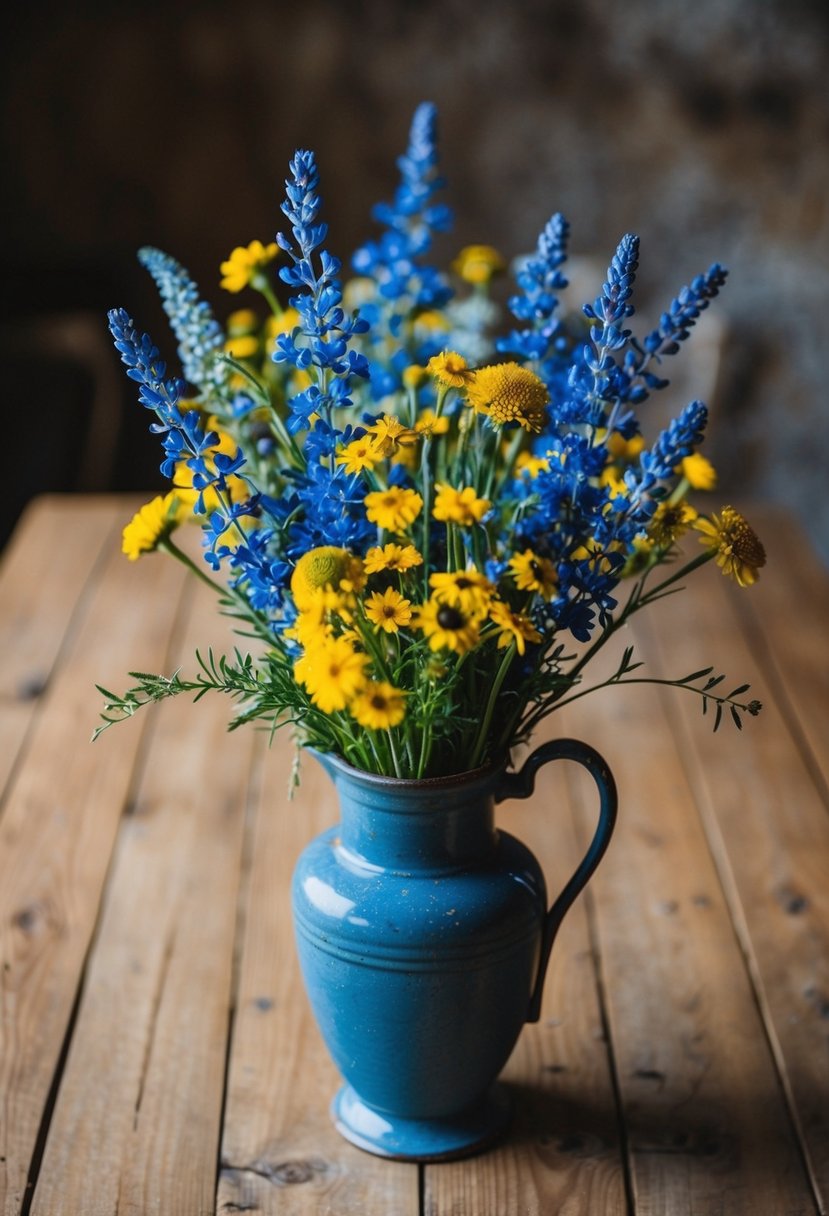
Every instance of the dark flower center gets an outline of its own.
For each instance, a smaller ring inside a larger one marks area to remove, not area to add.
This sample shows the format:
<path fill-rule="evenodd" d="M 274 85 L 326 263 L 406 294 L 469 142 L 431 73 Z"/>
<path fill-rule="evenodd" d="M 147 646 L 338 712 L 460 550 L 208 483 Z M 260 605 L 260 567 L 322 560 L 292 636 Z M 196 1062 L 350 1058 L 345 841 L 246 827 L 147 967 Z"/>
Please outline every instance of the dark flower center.
<path fill-rule="evenodd" d="M 461 629 L 465 624 L 465 620 L 462 614 L 454 607 L 447 605 L 442 605 L 438 610 L 436 616 L 436 620 L 438 624 L 442 629 L 455 631 Z"/>
<path fill-rule="evenodd" d="M 473 586 L 473 581 L 464 576 L 458 576 L 455 581 L 455 585 L 458 589 L 463 590 Z"/>

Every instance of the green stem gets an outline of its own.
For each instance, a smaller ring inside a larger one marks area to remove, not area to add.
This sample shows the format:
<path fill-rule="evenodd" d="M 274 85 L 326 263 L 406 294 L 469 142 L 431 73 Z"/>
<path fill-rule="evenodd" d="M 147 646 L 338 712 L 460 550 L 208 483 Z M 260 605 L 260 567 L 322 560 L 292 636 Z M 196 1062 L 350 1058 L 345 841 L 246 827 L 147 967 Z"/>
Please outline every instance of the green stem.
<path fill-rule="evenodd" d="M 513 639 L 506 651 L 491 687 L 487 704 L 476 744 L 473 750 L 470 762 L 470 769 L 476 768 L 480 762 L 485 746 L 497 699 L 508 671 L 516 652 L 516 644 Z"/>

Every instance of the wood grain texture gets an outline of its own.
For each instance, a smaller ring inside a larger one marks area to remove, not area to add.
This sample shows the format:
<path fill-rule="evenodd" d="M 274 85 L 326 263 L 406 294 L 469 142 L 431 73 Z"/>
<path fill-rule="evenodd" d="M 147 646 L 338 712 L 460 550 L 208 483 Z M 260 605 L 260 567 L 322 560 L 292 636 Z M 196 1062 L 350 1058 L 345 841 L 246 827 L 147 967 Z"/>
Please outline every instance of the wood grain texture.
<path fill-rule="evenodd" d="M 613 1047 L 623 1104 L 637 1216 L 672 1214 L 770 1213 L 805 1216 L 815 1213 L 814 1198 L 729 911 L 686 776 L 686 759 L 680 755 L 656 688 L 626 688 L 583 700 L 563 711 L 560 726 L 600 747 L 614 772 L 620 789 L 620 822 L 612 847 L 591 883 Z M 666 628 L 677 633 L 676 602 L 683 596 L 689 613 L 698 621 L 705 615 L 706 591 L 698 578 L 682 595 L 650 611 L 665 617 Z M 591 797 L 576 773 L 573 780 L 579 797 Z M 718 737 L 731 759 L 743 739 L 730 745 Z M 721 621 L 724 645 L 734 644 Z"/>
<path fill-rule="evenodd" d="M 340 1082 L 313 1022 L 300 979 L 291 926 L 289 892 L 291 874 L 301 848 L 313 836 L 338 820 L 332 784 L 309 756 L 303 760 L 301 789 L 293 803 L 286 798 L 293 750 L 286 735 L 278 735 L 267 757 L 261 802 L 256 817 L 238 996 L 230 1060 L 217 1212 L 254 1211 L 270 1216 L 308 1216 L 358 1213 L 362 1216 L 415 1216 L 419 1212 L 418 1167 L 385 1161 L 352 1147 L 334 1130 L 327 1108 Z"/>
<path fill-rule="evenodd" d="M 727 719 L 715 736 L 695 703 L 685 695 L 673 696 L 665 709 L 677 722 L 687 774 L 729 902 L 731 915 L 751 968 L 770 1039 L 780 1061 L 783 1078 L 799 1126 L 823 1211 L 829 1210 L 829 862 L 829 813 L 822 785 L 792 739 L 787 708 L 778 706 L 774 688 L 766 684 L 765 647 L 742 628 L 746 600 L 754 593 L 731 586 L 713 567 L 701 572 L 700 593 L 705 596 L 709 611 L 702 621 L 689 615 L 690 606 L 677 599 L 670 618 L 657 618 L 653 625 L 660 669 L 678 670 L 702 652 L 729 675 L 728 688 L 751 678 L 752 692 L 764 702 L 763 712 L 738 734 Z M 790 623 L 766 599 L 764 627 L 767 644 L 772 648 L 791 632 Z M 796 701 L 805 673 L 792 668 L 792 701 Z M 789 659 L 777 654 L 778 670 L 785 672 Z M 783 655 L 791 654 L 791 642 L 782 640 Z"/>
<path fill-rule="evenodd" d="M 172 563 L 152 562 L 139 574 L 116 550 L 100 568 L 57 674 L 44 695 L 22 763 L 14 778 L 0 826 L 0 992 L 2 996 L 0 1031 L 0 1210 L 8 1215 L 21 1211 L 33 1151 L 79 984 L 122 809 L 127 799 L 133 767 L 141 741 L 142 723 L 136 722 L 91 746 L 90 737 L 100 704 L 94 681 L 118 685 L 124 681 L 125 637 L 130 639 L 130 658 L 146 668 L 163 668 L 170 627 L 184 580 Z M 46 581 L 41 594 L 59 601 L 62 591 Z"/>
<path fill-rule="evenodd" d="M 829 571 L 818 559 L 793 518 L 779 510 L 756 507 L 746 511 L 766 547 L 768 562 L 748 595 L 731 595 L 732 610 L 738 613 L 756 667 L 789 726 L 794 741 L 819 776 L 824 799 L 829 805 Z"/>
<path fill-rule="evenodd" d="M 554 944 L 539 1023 L 525 1027 L 502 1077 L 513 1093 L 513 1122 L 503 1144 L 471 1160 L 425 1168 L 425 1216 L 453 1216 L 458 1213 L 494 1216 L 511 1213 L 533 1216 L 567 1212 L 568 1216 L 622 1216 L 627 1211 L 623 1154 L 620 1144 L 619 1123 L 598 989 L 598 979 L 584 899 L 579 899 L 570 911 Z M 498 810 L 498 826 L 523 840 L 535 853 L 544 868 L 551 900 L 561 890 L 581 859 L 571 819 L 571 803 L 561 764 L 541 769 L 532 799 L 505 803 Z M 596 805 L 583 810 L 589 829 L 595 824 Z M 486 1008 L 476 1014 L 486 1019 Z"/>
<path fill-rule="evenodd" d="M 50 497 L 35 500 L 28 508 L 4 554 L 0 572 L 0 653 L 4 657 L 0 673 L 0 799 L 50 677 L 85 587 L 106 539 L 114 534 L 115 512 L 88 500 Z"/>
<path fill-rule="evenodd" d="M 227 735 L 226 722 L 232 705 L 217 697 L 192 705 L 187 697 L 152 710 L 149 747 L 128 815 L 121 826 L 72 1041 L 53 1116 L 32 1209 L 33 1216 L 116 1216 L 144 1216 L 151 1213 L 212 1213 L 231 996 L 231 977 L 247 786 L 254 735 Z M 217 646 L 231 641 L 230 630 L 217 627 L 216 605 L 208 590 L 199 587 L 196 605 L 184 637 L 176 639 L 173 666 L 193 667 L 192 651 L 220 635 Z"/>

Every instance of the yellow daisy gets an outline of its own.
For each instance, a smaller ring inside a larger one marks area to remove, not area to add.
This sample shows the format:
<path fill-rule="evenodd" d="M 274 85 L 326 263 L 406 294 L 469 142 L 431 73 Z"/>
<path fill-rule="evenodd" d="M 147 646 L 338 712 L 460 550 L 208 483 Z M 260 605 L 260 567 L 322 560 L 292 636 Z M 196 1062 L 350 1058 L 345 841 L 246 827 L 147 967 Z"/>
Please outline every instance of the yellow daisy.
<path fill-rule="evenodd" d="M 415 611 L 414 627 L 424 632 L 432 650 L 448 649 L 462 655 L 473 648 L 479 643 L 480 625 L 480 618 L 474 614 L 465 612 L 458 607 L 444 603 L 433 597 Z"/>
<path fill-rule="evenodd" d="M 155 551 L 160 543 L 170 535 L 189 512 L 187 506 L 174 490 L 163 497 L 158 496 L 140 508 L 133 518 L 124 528 L 122 534 L 122 552 L 133 562 L 143 554 Z"/>
<path fill-rule="evenodd" d="M 365 668 L 368 660 L 365 654 L 355 651 L 350 640 L 342 638 L 325 638 L 310 648 L 294 663 L 294 675 L 297 682 L 304 685 L 315 705 L 327 714 L 345 708 L 349 700 L 355 695 L 365 682 Z"/>
<path fill-rule="evenodd" d="M 518 589 L 540 593 L 547 602 L 556 594 L 557 576 L 555 567 L 549 559 L 538 555 L 530 549 L 526 549 L 523 554 L 517 554 L 510 559 L 509 566 Z"/>
<path fill-rule="evenodd" d="M 505 602 L 497 601 L 491 605 L 489 617 L 500 629 L 497 644 L 498 648 L 505 648 L 515 641 L 518 654 L 523 655 L 526 649 L 526 642 L 538 643 L 542 640 L 541 635 L 526 615 L 513 612 Z"/>
<path fill-rule="evenodd" d="M 436 415 L 432 409 L 425 409 L 420 413 L 415 424 L 415 430 L 418 434 L 428 437 L 448 433 L 450 426 L 450 421 L 448 417 Z"/>
<path fill-rule="evenodd" d="M 389 633 L 396 633 L 400 628 L 409 624 L 412 618 L 412 606 L 410 601 L 406 599 L 395 589 L 388 587 L 382 593 L 375 592 L 365 600 L 365 610 L 366 616 L 377 628 Z"/>
<path fill-rule="evenodd" d="M 473 487 L 466 487 L 459 490 L 443 483 L 437 483 L 433 514 L 436 519 L 443 522 L 454 522 L 464 526 L 469 526 L 480 521 L 491 506 L 491 502 L 484 498 L 478 498 Z"/>
<path fill-rule="evenodd" d="M 458 607 L 466 612 L 481 615 L 486 613 L 491 599 L 495 591 L 494 585 L 483 575 L 473 567 L 469 567 L 464 571 L 431 574 L 429 584 L 433 591 L 434 598 L 443 603 Z"/>
<path fill-rule="evenodd" d="M 369 549 L 364 558 L 364 569 L 366 574 L 372 574 L 387 570 L 405 572 L 414 567 L 422 564 L 423 558 L 413 546 L 401 546 L 392 543 L 388 543 L 381 547 L 374 547 Z"/>
<path fill-rule="evenodd" d="M 494 275 L 505 270 L 506 264 L 502 256 L 492 246 L 479 244 L 464 247 L 459 253 L 457 257 L 451 264 L 452 270 L 463 280 L 474 285 L 487 285 Z"/>
<path fill-rule="evenodd" d="M 751 586 L 759 576 L 759 569 L 766 564 L 766 555 L 763 545 L 745 518 L 730 506 L 725 506 L 720 516 L 712 515 L 710 519 L 700 517 L 693 526 L 703 534 L 699 540 L 716 554 L 716 561 L 726 575 L 732 576 L 740 586 Z"/>
<path fill-rule="evenodd" d="M 254 240 L 246 247 L 235 247 L 228 259 L 222 263 L 220 269 L 223 277 L 220 286 L 235 294 L 251 283 L 256 284 L 256 279 L 261 278 L 263 268 L 278 256 L 278 246 L 273 242 L 266 246 L 260 241 Z"/>
<path fill-rule="evenodd" d="M 711 490 L 716 486 L 717 476 L 713 465 L 702 454 L 694 453 L 681 461 L 678 471 L 687 481 L 692 489 L 707 491 Z"/>
<path fill-rule="evenodd" d="M 648 527 L 648 535 L 659 548 L 666 548 L 687 531 L 698 517 L 698 513 L 691 505 L 684 501 L 679 501 L 675 503 L 666 502 L 660 503 Z"/>
<path fill-rule="evenodd" d="M 371 470 L 384 459 L 384 452 L 382 446 L 373 435 L 367 434 L 362 437 L 351 442 L 344 447 L 340 449 L 336 457 L 336 463 L 344 466 L 348 474 L 358 474 L 366 469 Z"/>
<path fill-rule="evenodd" d="M 469 368 L 466 359 L 456 352 L 444 351 L 430 359 L 427 366 L 430 373 L 441 384 L 447 387 L 461 388 L 467 383 L 473 374 Z"/>
<path fill-rule="evenodd" d="M 423 500 L 416 491 L 400 487 L 389 487 L 388 489 L 369 493 L 364 500 L 367 510 L 366 514 L 369 521 L 388 531 L 401 532 L 416 519 L 423 506 Z"/>
<path fill-rule="evenodd" d="M 387 730 L 399 724 L 405 716 L 405 692 L 384 681 L 367 681 L 351 699 L 348 706 L 349 711 L 360 725 L 373 730 Z"/>

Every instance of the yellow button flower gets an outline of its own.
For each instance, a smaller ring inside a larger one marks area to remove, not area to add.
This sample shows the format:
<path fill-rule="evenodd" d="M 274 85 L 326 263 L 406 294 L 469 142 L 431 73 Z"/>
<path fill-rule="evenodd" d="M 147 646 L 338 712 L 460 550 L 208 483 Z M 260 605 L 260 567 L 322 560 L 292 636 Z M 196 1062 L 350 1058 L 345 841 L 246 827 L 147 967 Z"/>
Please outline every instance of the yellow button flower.
<path fill-rule="evenodd" d="M 504 363 L 480 368 L 471 375 L 466 386 L 466 398 L 475 410 L 488 416 L 495 425 L 516 422 L 528 431 L 541 432 L 546 419 L 546 407 L 549 402 L 549 394 L 545 385 L 535 373 L 516 363 Z"/>
<path fill-rule="evenodd" d="M 349 443 L 339 451 L 336 457 L 336 463 L 344 466 L 348 474 L 358 474 L 366 469 L 371 470 L 384 459 L 383 445 L 377 441 L 375 436 L 367 434 Z"/>
<path fill-rule="evenodd" d="M 300 557 L 292 574 L 290 586 L 297 608 L 301 611 L 311 610 L 319 605 L 318 591 L 326 589 L 350 591 L 362 585 L 364 578 L 361 561 L 344 549 L 331 546 L 321 546 L 308 551 Z"/>

